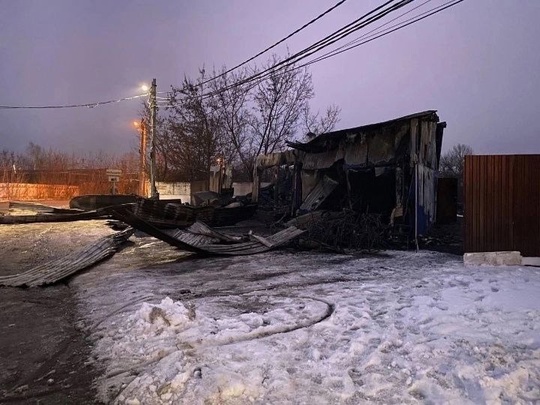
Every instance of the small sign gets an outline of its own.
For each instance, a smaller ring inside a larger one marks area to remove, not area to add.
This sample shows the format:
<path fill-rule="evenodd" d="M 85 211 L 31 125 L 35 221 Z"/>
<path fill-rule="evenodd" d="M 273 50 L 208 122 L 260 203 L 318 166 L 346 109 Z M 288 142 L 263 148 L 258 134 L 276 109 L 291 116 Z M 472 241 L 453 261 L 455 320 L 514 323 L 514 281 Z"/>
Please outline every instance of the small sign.
<path fill-rule="evenodd" d="M 113 176 L 109 175 L 108 177 L 108 181 L 111 182 L 119 182 L 120 179 L 119 176 Z"/>
<path fill-rule="evenodd" d="M 110 176 L 118 176 L 118 177 L 122 175 L 122 170 L 120 169 L 107 169 L 106 172 L 107 175 Z"/>

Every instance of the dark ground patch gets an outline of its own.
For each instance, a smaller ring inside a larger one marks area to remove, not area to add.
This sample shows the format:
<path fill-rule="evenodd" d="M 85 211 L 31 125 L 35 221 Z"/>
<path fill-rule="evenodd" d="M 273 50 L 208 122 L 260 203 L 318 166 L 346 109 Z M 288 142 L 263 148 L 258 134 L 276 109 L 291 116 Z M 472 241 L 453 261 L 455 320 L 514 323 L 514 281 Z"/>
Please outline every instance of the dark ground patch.
<path fill-rule="evenodd" d="M 21 404 L 94 404 L 95 391 L 91 383 L 98 373 L 88 362 L 91 349 L 84 336 L 75 326 L 76 318 L 75 301 L 69 288 L 65 284 L 51 287 L 27 289 L 11 288 L 0 288 L 1 309 L 0 314 L 0 403 Z"/>

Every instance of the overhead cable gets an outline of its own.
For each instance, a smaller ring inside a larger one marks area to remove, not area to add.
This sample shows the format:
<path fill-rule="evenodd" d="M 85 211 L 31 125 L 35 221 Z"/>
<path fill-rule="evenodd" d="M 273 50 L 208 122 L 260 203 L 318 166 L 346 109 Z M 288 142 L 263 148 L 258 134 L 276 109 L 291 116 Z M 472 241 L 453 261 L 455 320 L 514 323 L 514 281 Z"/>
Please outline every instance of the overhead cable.
<path fill-rule="evenodd" d="M 300 68 L 305 67 L 337 55 L 365 44 L 413 24 L 458 4 L 465 0 L 453 0 L 439 6 L 417 15 L 416 16 L 389 27 L 384 30 L 380 31 L 368 36 L 367 34 L 352 41 L 353 45 L 344 48 L 346 45 L 330 52 L 304 64 L 297 67 Z M 364 38 L 364 41 L 357 43 L 355 41 Z M 382 27 L 383 26 L 377 28 L 377 30 Z M 432 1 L 429 0 L 425 3 Z"/>
<path fill-rule="evenodd" d="M 304 49 L 269 67 L 244 79 L 218 90 L 203 95 L 205 98 L 236 87 L 255 81 L 261 81 L 275 72 L 288 67 L 329 46 L 341 39 L 382 18 L 388 14 L 410 3 L 415 0 L 402 0 L 395 4 L 385 9 L 384 8 L 394 2 L 394 0 L 390 0 L 372 10 L 350 23 Z"/>
<path fill-rule="evenodd" d="M 0 105 L 0 109 L 56 109 L 79 108 L 83 107 L 92 108 L 97 107 L 103 105 L 122 102 L 148 96 L 148 93 L 147 93 L 134 96 L 121 98 L 113 100 L 101 101 L 89 103 L 77 104 L 55 105 L 28 106 L 20 106 Z"/>
<path fill-rule="evenodd" d="M 285 37 L 268 47 L 241 63 L 217 75 L 202 82 L 197 84 L 197 85 L 201 86 L 226 75 L 250 62 L 284 42 L 303 30 L 314 23 L 319 20 L 344 3 L 347 0 L 341 0 L 333 6 L 291 33 Z"/>
<path fill-rule="evenodd" d="M 368 36 L 368 34 L 378 30 L 386 25 L 425 4 L 432 0 L 428 0 L 419 6 L 384 24 L 356 39 L 349 43 L 354 43 L 361 38 L 368 38 L 360 43 L 341 49 L 347 45 L 347 44 L 303 64 L 294 66 L 295 63 L 305 58 L 290 62 L 281 68 L 292 67 L 294 70 L 302 68 L 329 58 L 372 41 L 406 27 L 458 4 L 465 0 L 453 0 L 419 14 L 414 17 L 391 26 L 383 30 Z M 213 92 L 201 95 L 203 97 L 210 97 L 238 86 L 244 85 L 250 78 L 248 78 L 243 82 L 239 82 Z M 269 76 L 267 72 L 264 77 L 258 78 L 254 85 L 250 86 L 250 89 L 261 82 Z"/>

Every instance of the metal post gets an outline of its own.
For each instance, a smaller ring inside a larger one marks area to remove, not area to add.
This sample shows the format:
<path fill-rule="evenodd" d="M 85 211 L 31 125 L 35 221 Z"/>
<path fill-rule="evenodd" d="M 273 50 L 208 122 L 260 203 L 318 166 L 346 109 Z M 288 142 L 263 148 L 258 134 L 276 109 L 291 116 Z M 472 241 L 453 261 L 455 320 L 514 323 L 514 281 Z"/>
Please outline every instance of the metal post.
<path fill-rule="evenodd" d="M 156 79 L 154 78 L 152 82 L 150 93 L 150 108 L 151 112 L 150 135 L 150 167 L 151 199 L 159 199 L 159 194 L 156 188 L 155 179 L 156 174 L 155 159 L 155 145 L 156 125 L 157 107 L 156 96 L 157 90 Z"/>

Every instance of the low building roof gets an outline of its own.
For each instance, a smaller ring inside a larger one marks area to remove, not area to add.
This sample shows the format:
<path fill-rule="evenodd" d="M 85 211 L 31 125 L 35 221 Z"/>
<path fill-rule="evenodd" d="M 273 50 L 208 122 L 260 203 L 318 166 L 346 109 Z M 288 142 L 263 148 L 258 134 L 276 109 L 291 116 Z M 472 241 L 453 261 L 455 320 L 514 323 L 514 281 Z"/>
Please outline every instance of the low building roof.
<path fill-rule="evenodd" d="M 349 135 L 364 132 L 371 131 L 398 123 L 402 121 L 407 121 L 416 118 L 427 118 L 431 121 L 439 122 L 439 118 L 436 113 L 436 110 L 429 110 L 420 112 L 397 118 L 387 121 L 365 125 L 357 127 L 330 132 L 325 133 L 318 136 L 308 142 L 288 142 L 287 144 L 292 148 L 313 153 L 319 153 L 337 148 L 341 140 Z"/>

